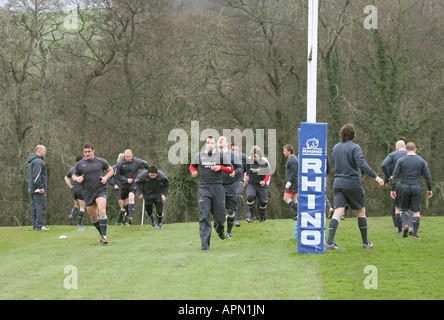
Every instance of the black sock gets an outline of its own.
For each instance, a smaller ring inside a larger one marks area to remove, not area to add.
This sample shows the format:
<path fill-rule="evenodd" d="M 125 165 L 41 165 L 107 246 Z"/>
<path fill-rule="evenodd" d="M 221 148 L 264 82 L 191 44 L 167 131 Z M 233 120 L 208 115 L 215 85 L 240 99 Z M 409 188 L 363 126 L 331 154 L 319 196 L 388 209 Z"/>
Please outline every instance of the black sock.
<path fill-rule="evenodd" d="M 100 235 L 102 235 L 100 225 L 100 220 L 99 220 L 95 222 L 93 222 L 93 224 L 96 228 L 98 231 Z"/>
<path fill-rule="evenodd" d="M 298 210 L 298 206 L 297 203 L 291 200 L 289 200 L 288 204 L 297 214 Z"/>
<path fill-rule="evenodd" d="M 120 210 L 119 215 L 117 222 L 118 223 L 122 223 L 123 218 L 126 212 L 125 210 Z"/>
<path fill-rule="evenodd" d="M 232 209 L 228 210 L 227 225 L 227 233 L 231 233 L 232 229 L 234 225 L 235 214 L 234 210 L 230 210 Z"/>
<path fill-rule="evenodd" d="M 339 218 L 333 215 L 332 219 L 330 220 L 329 227 L 329 231 L 327 243 L 328 245 L 332 245 L 334 243 L 334 239 L 339 223 Z"/>
<path fill-rule="evenodd" d="M 130 218 L 132 218 L 134 214 L 135 209 L 135 205 L 134 203 L 130 203 L 128 206 L 128 214 Z"/>
<path fill-rule="evenodd" d="M 78 220 L 78 224 L 81 225 L 82 225 L 83 215 L 84 217 L 84 211 L 80 210 L 79 213 Z"/>
<path fill-rule="evenodd" d="M 162 212 L 163 213 L 159 216 L 157 213 L 157 218 L 158 224 L 162 223 L 162 218 L 164 217 L 164 213 Z"/>
<path fill-rule="evenodd" d="M 401 217 L 400 213 L 395 213 L 395 220 L 398 228 L 398 232 L 402 232 L 402 224 Z"/>
<path fill-rule="evenodd" d="M 79 209 L 80 208 L 78 208 L 74 206 L 72 209 L 71 213 L 71 217 L 74 218 L 75 215 Z"/>
<path fill-rule="evenodd" d="M 364 244 L 368 244 L 367 233 L 367 221 L 366 216 L 362 216 L 364 217 L 358 217 L 358 225 L 360 230 L 363 243 Z"/>
<path fill-rule="evenodd" d="M 419 230 L 420 220 L 420 216 L 414 216 L 413 219 L 413 235 L 416 236 L 417 236 L 418 228 Z"/>
<path fill-rule="evenodd" d="M 104 218 L 100 217 L 98 223 L 99 221 L 99 226 L 101 235 L 106 236 L 107 226 L 107 217 L 105 216 Z"/>

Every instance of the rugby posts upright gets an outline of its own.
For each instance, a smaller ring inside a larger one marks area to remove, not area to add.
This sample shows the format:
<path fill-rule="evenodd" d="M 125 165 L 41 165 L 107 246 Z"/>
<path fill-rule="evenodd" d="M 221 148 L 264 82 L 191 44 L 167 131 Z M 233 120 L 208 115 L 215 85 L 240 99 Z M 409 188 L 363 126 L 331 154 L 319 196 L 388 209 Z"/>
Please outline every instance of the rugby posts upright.
<path fill-rule="evenodd" d="M 307 79 L 307 122 L 302 122 L 299 131 L 298 149 L 299 153 L 299 187 L 298 210 L 298 254 L 315 253 L 325 253 L 325 207 L 327 151 L 327 123 L 316 123 L 317 62 L 318 14 L 318 0 L 308 0 L 308 34 Z"/>

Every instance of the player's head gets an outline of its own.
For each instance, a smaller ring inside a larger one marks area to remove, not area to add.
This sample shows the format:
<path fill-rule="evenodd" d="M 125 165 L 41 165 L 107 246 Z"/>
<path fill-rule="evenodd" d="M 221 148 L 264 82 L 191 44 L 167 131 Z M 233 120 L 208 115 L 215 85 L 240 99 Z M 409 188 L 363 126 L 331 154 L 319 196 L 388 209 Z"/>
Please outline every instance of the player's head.
<path fill-rule="evenodd" d="M 283 147 L 283 154 L 288 157 L 289 156 L 293 154 L 294 154 L 294 149 L 292 145 L 288 144 Z"/>
<path fill-rule="evenodd" d="M 154 166 L 150 166 L 147 171 L 148 171 L 148 174 L 151 179 L 155 179 L 156 178 L 158 173 L 158 169 Z"/>
<path fill-rule="evenodd" d="M 409 151 L 412 152 L 416 152 L 417 150 L 415 143 L 411 142 L 408 142 L 406 146 L 406 149 L 409 153 Z"/>
<path fill-rule="evenodd" d="M 259 146 L 256 145 L 252 147 L 251 152 L 251 158 L 252 158 L 254 162 L 259 162 L 260 160 L 264 155 L 263 151 L 262 150 Z"/>
<path fill-rule="evenodd" d="M 37 145 L 35 148 L 35 153 L 40 156 L 43 157 L 46 155 L 46 148 L 42 145 Z"/>
<path fill-rule="evenodd" d="M 339 134 L 341 142 L 342 141 L 352 141 L 355 137 L 355 128 L 354 124 L 350 123 L 349 123 L 347 124 L 346 124 L 341 128 Z"/>
<path fill-rule="evenodd" d="M 227 149 L 228 143 L 227 138 L 224 136 L 220 136 L 218 139 L 218 146 L 220 150 L 223 150 Z"/>
<path fill-rule="evenodd" d="M 207 136 L 206 140 L 205 141 L 205 148 L 207 152 L 211 152 L 215 150 L 216 145 L 216 141 L 214 137 L 212 136 Z"/>
<path fill-rule="evenodd" d="M 398 140 L 396 143 L 396 150 L 406 149 L 404 148 L 406 148 L 406 144 L 404 140 Z"/>
<path fill-rule="evenodd" d="M 133 155 L 132 150 L 128 149 L 127 148 L 124 152 L 124 157 L 126 162 L 131 162 L 133 157 Z"/>
<path fill-rule="evenodd" d="M 85 143 L 83 146 L 83 151 L 84 157 L 86 160 L 90 160 L 94 158 L 94 146 L 90 143 Z"/>
<path fill-rule="evenodd" d="M 77 162 L 83 159 L 83 156 L 80 155 L 76 157 L 76 162 Z"/>
<path fill-rule="evenodd" d="M 119 153 L 118 157 L 117 158 L 117 163 L 119 163 L 124 157 L 124 153 Z"/>
<path fill-rule="evenodd" d="M 239 153 L 239 146 L 235 143 L 233 142 L 231 145 L 231 151 L 232 151 L 237 154 Z"/>

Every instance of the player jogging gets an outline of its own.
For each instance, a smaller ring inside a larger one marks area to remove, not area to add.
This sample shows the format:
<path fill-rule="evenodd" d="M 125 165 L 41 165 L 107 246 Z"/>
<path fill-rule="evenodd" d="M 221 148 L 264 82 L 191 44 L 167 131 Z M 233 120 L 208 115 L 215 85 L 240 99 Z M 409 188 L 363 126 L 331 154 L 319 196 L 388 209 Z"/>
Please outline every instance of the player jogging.
<path fill-rule="evenodd" d="M 257 199 L 259 203 L 259 222 L 265 222 L 266 218 L 266 210 L 268 203 L 268 186 L 270 182 L 271 175 L 271 167 L 268 161 L 264 156 L 263 152 L 259 146 L 256 145 L 251 148 L 251 155 L 247 162 L 246 180 L 247 182 L 246 188 L 247 202 L 250 212 L 254 212 L 254 208 L 255 200 Z M 251 217 L 249 222 L 252 222 Z"/>
<path fill-rule="evenodd" d="M 158 170 L 155 166 L 150 166 L 148 169 L 143 171 L 136 177 L 135 182 L 136 189 L 139 199 L 143 199 L 145 201 L 145 205 L 146 211 L 148 216 L 151 217 L 153 213 L 153 203 L 156 207 L 157 219 L 157 225 L 159 229 L 163 229 L 162 220 L 164 216 L 163 209 L 163 204 L 167 198 L 170 182 L 166 175 L 162 171 Z"/>
<path fill-rule="evenodd" d="M 100 242 L 104 244 L 109 243 L 106 235 L 107 229 L 107 217 L 106 213 L 107 195 L 107 181 L 114 173 L 112 168 L 106 160 L 95 156 L 94 153 L 94 146 L 88 143 L 83 145 L 83 150 L 84 158 L 76 163 L 74 172 L 72 178 L 75 181 L 82 184 L 82 192 L 87 211 L 93 223 L 100 235 Z"/>
<path fill-rule="evenodd" d="M 222 153 L 218 152 L 216 148 L 216 142 L 214 137 L 208 136 L 205 141 L 205 151 L 196 154 L 189 168 L 191 174 L 193 178 L 200 176 L 200 184 L 198 188 L 198 204 L 200 213 L 199 224 L 199 232 L 201 240 L 201 251 L 208 251 L 210 247 L 211 234 L 212 230 L 211 225 L 211 214 L 213 214 L 214 222 L 214 227 L 218 235 L 222 240 L 225 239 L 224 229 L 225 217 L 225 191 L 222 182 L 222 171 L 229 174 L 233 172 L 233 167 L 230 163 L 230 159 L 224 158 Z"/>

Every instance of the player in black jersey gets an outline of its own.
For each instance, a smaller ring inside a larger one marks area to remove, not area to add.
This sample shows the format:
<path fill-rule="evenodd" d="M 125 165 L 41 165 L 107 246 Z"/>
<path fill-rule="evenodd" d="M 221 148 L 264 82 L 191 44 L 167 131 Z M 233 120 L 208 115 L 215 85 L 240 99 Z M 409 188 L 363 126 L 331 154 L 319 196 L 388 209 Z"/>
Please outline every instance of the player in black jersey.
<path fill-rule="evenodd" d="M 135 199 L 136 189 L 134 181 L 138 174 L 140 169 L 149 169 L 149 164 L 144 160 L 134 157 L 132 150 L 128 149 L 124 151 L 124 157 L 116 166 L 116 170 L 115 174 L 117 179 L 119 183 L 121 198 L 125 203 L 125 207 L 128 215 L 127 220 L 127 224 L 132 224 L 135 207 Z"/>
<path fill-rule="evenodd" d="M 334 146 L 332 152 L 332 160 L 335 167 L 335 177 L 333 186 L 334 196 L 334 213 L 329 224 L 329 233 L 326 248 L 328 250 L 338 250 L 339 248 L 334 242 L 334 240 L 338 225 L 344 215 L 346 208 L 350 208 L 357 211 L 358 224 L 363 242 L 362 247 L 366 249 L 373 248 L 373 243 L 369 242 L 367 238 L 367 223 L 365 207 L 365 195 L 362 183 L 362 175 L 366 174 L 374 178 L 380 187 L 384 187 L 384 181 L 370 167 L 365 160 L 361 147 L 353 141 L 355 137 L 355 126 L 352 124 L 346 124 L 340 130 L 339 134 L 341 141 Z"/>
<path fill-rule="evenodd" d="M 393 199 L 400 198 L 401 216 L 403 231 L 403 237 L 407 237 L 409 232 L 408 219 L 408 210 L 410 209 L 413 213 L 413 237 L 419 240 L 418 231 L 420 222 L 421 200 L 421 179 L 424 175 L 427 187 L 427 197 L 430 198 L 433 196 L 432 187 L 432 178 L 427 163 L 423 158 L 416 154 L 416 147 L 413 142 L 409 142 L 406 146 L 407 154 L 397 161 L 393 174 L 393 180 L 391 188 L 391 196 Z"/>
<path fill-rule="evenodd" d="M 80 183 L 76 182 L 71 183 L 71 179 L 75 169 L 73 165 L 67 173 L 64 178 L 65 182 L 70 189 L 73 199 L 74 205 L 68 218 L 68 221 L 72 224 L 77 211 L 79 212 L 78 217 L 78 221 L 77 226 L 83 226 L 82 222 L 85 210 L 85 204 L 82 193 L 82 188 Z M 81 160 L 82 160 L 83 156 L 76 156 L 76 163 Z"/>
<path fill-rule="evenodd" d="M 266 210 L 268 203 L 268 187 L 272 174 L 271 166 L 267 159 L 264 156 L 263 152 L 259 146 L 255 145 L 251 151 L 251 155 L 247 162 L 246 178 L 245 179 L 247 183 L 246 186 L 247 204 L 251 213 L 255 212 L 254 211 L 255 200 L 257 199 L 259 203 L 259 222 L 265 222 L 266 218 Z M 251 217 L 249 221 L 251 223 Z"/>
<path fill-rule="evenodd" d="M 295 215 L 293 220 L 297 220 L 298 193 L 298 160 L 296 155 L 294 155 L 294 149 L 292 145 L 287 144 L 283 148 L 283 152 L 284 156 L 288 158 L 286 166 L 286 181 L 284 196 L 283 200 L 295 211 Z"/>
<path fill-rule="evenodd" d="M 147 214 L 151 219 L 153 212 L 153 203 L 156 207 L 157 219 L 157 225 L 159 229 L 163 229 L 162 220 L 164 216 L 163 209 L 163 204 L 167 198 L 170 182 L 167 176 L 163 172 L 159 170 L 154 166 L 150 166 L 148 169 L 143 171 L 136 177 L 135 182 L 136 189 L 139 199 L 143 199 L 145 202 L 145 206 Z M 154 221 L 153 224 L 154 227 Z"/>
<path fill-rule="evenodd" d="M 77 182 L 82 184 L 82 192 L 87 211 L 94 225 L 99 232 L 101 237 L 100 242 L 104 244 L 109 243 L 106 235 L 107 227 L 107 217 L 106 213 L 107 195 L 107 181 L 114 173 L 112 168 L 106 160 L 95 156 L 94 153 L 94 146 L 88 143 L 83 145 L 83 150 L 84 158 L 76 163 L 74 173 L 72 177 L 73 181 Z"/>
<path fill-rule="evenodd" d="M 196 154 L 189 168 L 191 174 L 193 178 L 200 176 L 200 184 L 198 190 L 198 202 L 200 214 L 199 225 L 199 230 L 201 241 L 201 247 L 202 251 L 208 251 L 210 247 L 211 231 L 211 214 L 213 214 L 214 222 L 214 227 L 218 235 L 221 239 L 225 239 L 224 229 L 225 217 L 225 191 L 222 182 L 222 172 L 230 174 L 234 169 L 230 162 L 230 159 L 224 158 L 223 154 L 217 151 L 216 146 L 216 141 L 214 137 L 207 136 L 205 146 L 205 151 Z"/>
<path fill-rule="evenodd" d="M 238 201 L 238 186 L 236 183 L 237 179 L 242 176 L 243 172 L 242 160 L 232 151 L 228 147 L 228 142 L 226 136 L 220 136 L 218 139 L 218 146 L 219 150 L 226 158 L 230 159 L 231 166 L 233 164 L 234 171 L 229 174 L 222 172 L 222 176 L 223 184 L 225 191 L 225 206 L 227 210 L 227 238 L 232 238 L 232 229 L 234 225 L 235 218 Z"/>

